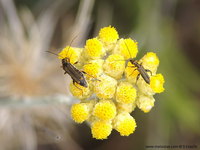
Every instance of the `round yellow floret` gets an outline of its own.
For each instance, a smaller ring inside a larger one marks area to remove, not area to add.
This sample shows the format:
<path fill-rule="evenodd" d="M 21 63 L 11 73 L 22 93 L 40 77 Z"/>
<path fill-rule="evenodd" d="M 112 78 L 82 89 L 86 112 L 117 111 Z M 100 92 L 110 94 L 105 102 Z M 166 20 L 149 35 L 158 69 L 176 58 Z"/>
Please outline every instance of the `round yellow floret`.
<path fill-rule="evenodd" d="M 128 113 L 126 112 L 125 112 L 118 114 L 117 117 L 115 117 L 113 125 L 115 130 L 116 129 L 119 132 L 121 136 L 128 136 L 134 132 L 136 127 L 136 123 L 134 118 Z"/>
<path fill-rule="evenodd" d="M 103 70 L 102 68 L 103 60 L 99 59 L 100 60 L 93 60 L 88 63 L 87 64 L 83 66 L 84 71 L 88 74 L 85 75 L 90 78 L 96 78 L 100 75 L 102 74 Z"/>
<path fill-rule="evenodd" d="M 137 93 L 136 94 L 136 90 L 130 83 L 126 82 L 121 82 L 117 88 L 116 95 L 116 101 L 120 103 L 124 103 L 128 104 L 129 103 L 133 103 L 135 101 Z"/>
<path fill-rule="evenodd" d="M 93 111 L 93 115 L 97 117 L 102 120 L 110 120 L 114 118 L 116 114 L 116 109 L 115 105 L 112 101 L 106 100 L 102 100 L 96 104 Z"/>
<path fill-rule="evenodd" d="M 77 97 L 79 99 L 85 99 L 89 97 L 90 97 L 92 91 L 91 91 L 89 87 L 87 87 L 87 88 L 80 85 L 76 83 L 71 82 L 70 85 L 70 92 L 71 92 L 73 96 Z"/>
<path fill-rule="evenodd" d="M 93 59 L 97 59 L 99 58 L 104 54 L 105 50 L 104 51 L 102 43 L 96 38 L 92 38 L 94 39 L 88 39 L 86 42 L 85 49 L 85 53 L 89 58 Z"/>
<path fill-rule="evenodd" d="M 138 43 L 130 38 L 126 39 L 120 39 L 118 43 L 118 47 L 117 45 L 113 52 L 115 54 L 119 54 L 123 56 L 124 56 L 124 57 L 126 60 L 130 58 L 135 58 L 138 52 Z"/>
<path fill-rule="evenodd" d="M 140 75 L 139 79 L 138 79 L 136 84 L 138 88 L 138 91 L 141 93 L 148 95 L 154 95 L 155 93 L 150 86 L 150 84 L 146 83 L 143 77 Z M 151 74 L 149 72 L 147 73 L 150 78 L 151 78 Z"/>
<path fill-rule="evenodd" d="M 96 94 L 98 98 L 103 99 L 110 99 L 114 97 L 115 92 L 117 84 L 117 81 L 113 78 L 109 76 L 105 75 L 103 75 L 97 79 L 101 80 L 99 81 L 94 82 L 96 83 L 94 87 L 94 91 Z"/>
<path fill-rule="evenodd" d="M 158 74 L 156 75 L 151 77 L 150 80 L 150 86 L 155 93 L 160 93 L 164 91 L 164 89 L 163 85 L 165 81 L 164 82 L 164 78 L 162 74 Z"/>
<path fill-rule="evenodd" d="M 95 121 L 97 122 L 93 122 L 91 126 L 91 130 L 93 138 L 100 139 L 100 140 L 107 139 L 107 137 L 111 134 L 112 128 L 112 126 L 110 122 L 100 121 Z"/>
<path fill-rule="evenodd" d="M 123 56 L 116 54 L 112 54 L 114 55 L 110 55 L 105 61 L 104 66 L 103 64 L 104 72 L 107 74 L 116 79 L 117 79 L 121 78 L 125 68 L 125 62 Z"/>
<path fill-rule="evenodd" d="M 71 110 L 71 115 L 73 120 L 78 123 L 81 123 L 88 119 L 89 115 L 89 109 L 87 105 L 88 104 L 82 103 L 78 103 L 80 104 L 76 104 L 72 105 Z"/>
<path fill-rule="evenodd" d="M 73 64 L 77 62 L 78 62 L 80 55 L 82 51 L 83 50 L 79 48 L 75 48 L 73 47 L 68 46 L 66 47 L 58 54 L 58 58 L 61 59 L 68 58 L 70 63 Z"/>
<path fill-rule="evenodd" d="M 156 54 L 152 52 L 149 52 L 143 56 L 141 60 L 140 58 L 140 61 L 144 67 L 145 69 L 149 69 L 150 70 L 154 73 L 156 73 L 157 69 L 157 68 L 159 65 L 159 59 Z"/>
<path fill-rule="evenodd" d="M 125 69 L 125 75 L 128 80 L 130 83 L 134 83 L 135 85 L 136 82 L 138 74 L 139 76 L 139 72 L 138 69 L 134 66 L 136 65 L 132 64 L 130 61 L 127 63 L 127 67 Z"/>
<path fill-rule="evenodd" d="M 101 41 L 108 43 L 111 43 L 116 42 L 119 37 L 118 33 L 114 27 L 108 26 L 109 27 L 105 27 L 101 29 L 100 29 L 99 33 L 99 37 Z"/>
<path fill-rule="evenodd" d="M 148 95 L 139 94 L 138 98 L 137 99 L 136 103 L 139 109 L 140 109 L 144 112 L 147 113 L 151 110 L 154 105 L 155 99 L 152 97 L 154 96 Z"/>
<path fill-rule="evenodd" d="M 121 112 L 125 112 L 132 113 L 130 112 L 134 111 L 135 107 L 136 107 L 136 103 L 134 103 L 136 102 L 127 104 L 123 103 L 118 103 L 116 104 L 118 113 Z"/>

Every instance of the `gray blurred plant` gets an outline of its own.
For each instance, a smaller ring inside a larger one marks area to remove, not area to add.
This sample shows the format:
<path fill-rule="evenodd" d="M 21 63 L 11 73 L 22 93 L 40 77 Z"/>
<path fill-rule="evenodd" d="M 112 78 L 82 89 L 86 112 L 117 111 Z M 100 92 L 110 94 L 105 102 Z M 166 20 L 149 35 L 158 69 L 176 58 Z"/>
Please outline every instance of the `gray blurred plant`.
<path fill-rule="evenodd" d="M 12 1 L 13 0 L 1 0 L 1 4 L 3 9 L 3 14 L 1 17 L 0 36 L 1 46 L 0 44 L 1 69 L 0 73 L 1 83 L 0 81 L 1 86 L 0 90 L 1 94 L 1 97 L 6 97 L 10 96 L 13 98 L 18 98 L 22 99 L 28 96 L 35 96 L 44 95 L 50 92 L 61 92 L 62 88 L 58 85 L 55 84 L 54 80 L 50 80 L 57 68 L 54 61 L 50 61 L 45 52 L 49 49 L 50 45 L 57 21 L 61 12 L 57 13 L 57 11 L 60 7 L 62 0 L 54 3 L 42 12 L 36 19 L 28 8 L 24 7 L 18 13 Z"/>
<path fill-rule="evenodd" d="M 39 1 L 38 6 L 42 11 L 36 16 L 31 11 L 31 10 L 24 6 L 17 10 L 13 0 L 0 0 L 0 6 L 2 9 L 0 15 L 0 68 L 0 120 L 0 144 L 2 149 L 21 149 L 32 150 L 37 149 L 38 145 L 53 144 L 62 149 L 81 149 L 73 140 L 70 135 L 72 128 L 68 110 L 73 100 L 68 94 L 66 85 L 68 81 L 64 80 L 64 76 L 62 71 L 60 68 L 60 62 L 54 61 L 52 56 L 45 52 L 45 51 L 49 50 L 55 33 L 56 26 L 61 16 L 74 5 L 76 1 L 65 0 L 49 1 Z M 82 14 L 83 7 L 85 7 L 92 2 L 90 1 L 86 0 L 81 3 L 78 13 L 84 15 L 88 15 L 87 11 Z M 78 26 L 75 23 L 76 30 L 80 28 L 80 32 L 85 31 L 86 27 Z M 68 38 L 72 35 L 74 30 L 72 30 Z M 91 10 L 93 5 L 90 5 L 90 9 L 86 10 Z M 79 23 L 80 19 L 76 22 Z"/>

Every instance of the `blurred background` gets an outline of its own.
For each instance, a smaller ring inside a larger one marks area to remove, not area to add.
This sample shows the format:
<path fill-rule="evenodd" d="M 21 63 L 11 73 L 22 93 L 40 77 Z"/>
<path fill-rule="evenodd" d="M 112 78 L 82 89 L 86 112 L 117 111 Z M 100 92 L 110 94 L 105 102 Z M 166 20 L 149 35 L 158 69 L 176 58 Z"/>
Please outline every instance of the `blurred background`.
<path fill-rule="evenodd" d="M 195 145 L 200 147 L 200 0 L 153 0 L 149 1 L 141 0 L 100 0 L 102 1 L 89 0 L 0 0 L 0 150 L 98 150 L 102 149 L 106 150 L 111 149 L 120 150 L 147 149 L 146 146 L 151 145 Z M 60 67 L 60 61 L 54 56 L 44 51 L 48 50 L 58 53 L 64 46 L 68 45 L 76 35 L 77 37 L 72 46 L 83 47 L 87 39 L 93 37 L 97 36 L 99 29 L 108 25 L 112 25 L 118 30 L 120 37 L 130 37 L 136 39 L 139 44 L 139 58 L 148 51 L 156 52 L 160 60 L 160 64 L 158 72 L 164 74 L 166 80 L 164 93 L 156 95 L 156 101 L 155 106 L 150 113 L 146 114 L 137 109 L 132 113 L 137 122 L 137 128 L 134 134 L 127 137 L 122 137 L 114 130 L 107 140 L 100 141 L 92 139 L 89 127 L 85 124 L 77 125 L 71 120 L 69 112 L 71 104 L 79 102 L 70 95 L 67 85 L 71 79 L 67 76 L 63 76 L 63 71 Z"/>

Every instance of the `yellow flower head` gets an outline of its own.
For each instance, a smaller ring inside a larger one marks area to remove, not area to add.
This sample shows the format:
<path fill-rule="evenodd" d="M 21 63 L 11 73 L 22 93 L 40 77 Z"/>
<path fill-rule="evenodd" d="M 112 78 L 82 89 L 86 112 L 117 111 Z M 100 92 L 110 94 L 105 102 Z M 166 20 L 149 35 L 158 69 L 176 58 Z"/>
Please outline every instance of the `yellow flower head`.
<path fill-rule="evenodd" d="M 130 83 L 126 82 L 121 82 L 117 88 L 116 95 L 116 101 L 120 103 L 127 103 L 125 104 L 133 103 L 135 101 L 137 93 L 136 94 L 136 90 Z"/>
<path fill-rule="evenodd" d="M 110 122 L 100 121 L 97 121 L 93 122 L 91 126 L 91 130 L 93 138 L 100 139 L 100 140 L 107 139 L 107 137 L 111 134 L 112 128 L 112 126 Z"/>
<path fill-rule="evenodd" d="M 104 70 L 105 73 L 116 79 L 117 79 L 121 78 L 125 68 L 125 62 L 123 56 L 116 54 L 112 54 L 114 55 L 110 55 L 106 60 L 103 66 Z"/>
<path fill-rule="evenodd" d="M 120 39 L 118 43 L 118 47 L 117 45 L 116 48 L 115 48 L 113 53 L 115 54 L 119 54 L 123 56 L 124 56 L 124 57 L 126 60 L 130 58 L 135 58 L 138 52 L 138 43 L 130 38 L 126 39 Z"/>
<path fill-rule="evenodd" d="M 94 116 L 95 116 L 102 120 L 110 120 L 114 118 L 116 114 L 116 109 L 115 105 L 112 101 L 106 100 L 102 100 L 96 104 L 93 111 Z"/>
<path fill-rule="evenodd" d="M 154 95 L 155 93 L 150 86 L 150 84 L 146 83 L 143 77 L 140 75 L 138 79 L 136 84 L 138 88 L 138 92 L 142 93 L 146 95 Z M 151 80 L 151 74 L 152 73 L 148 72 L 147 73 Z"/>
<path fill-rule="evenodd" d="M 73 64 L 77 62 L 78 62 L 80 55 L 82 51 L 83 50 L 79 48 L 75 48 L 69 46 L 65 47 L 58 55 L 59 60 L 60 59 L 64 59 L 65 58 L 69 59 L 69 62 Z"/>
<path fill-rule="evenodd" d="M 89 108 L 87 104 L 85 103 L 78 103 L 80 104 L 76 104 L 72 105 L 71 110 L 71 115 L 73 120 L 78 123 L 81 123 L 88 119 L 89 115 Z"/>
<path fill-rule="evenodd" d="M 125 75 L 129 82 L 132 83 L 136 84 L 136 80 L 138 75 L 139 75 L 139 71 L 137 69 L 134 64 L 133 65 L 130 61 L 127 63 L 127 67 L 125 69 Z"/>
<path fill-rule="evenodd" d="M 98 98 L 103 99 L 110 99 L 114 97 L 115 92 L 117 84 L 117 81 L 111 77 L 106 75 L 102 75 L 102 76 L 98 78 L 101 81 L 96 81 L 95 88 L 94 86 L 94 91 L 96 94 Z"/>
<path fill-rule="evenodd" d="M 160 93 L 164 91 L 164 87 L 163 86 L 165 81 L 163 75 L 162 74 L 158 74 L 156 75 L 151 77 L 150 80 L 150 86 L 155 93 Z"/>
<path fill-rule="evenodd" d="M 91 129 L 92 137 L 98 139 L 106 139 L 111 133 L 112 129 L 117 130 L 121 136 L 128 136 L 134 132 L 137 126 L 134 118 L 130 115 L 134 110 L 137 107 L 147 114 L 154 106 L 155 98 L 152 96 L 156 93 L 160 93 L 164 91 L 164 77 L 160 74 L 155 74 L 159 65 L 159 60 L 156 54 L 152 52 L 149 52 L 143 56 L 140 60 L 134 60 L 138 52 L 138 42 L 130 38 L 124 39 L 123 38 L 119 39 L 118 33 L 114 27 L 109 26 L 101 29 L 97 37 L 87 40 L 84 48 L 80 49 L 67 46 L 59 54 L 59 59 L 65 59 L 73 64 L 78 61 L 79 63 L 74 65 L 81 71 L 84 70 L 84 74 L 88 87 L 86 88 L 72 81 L 70 84 L 70 91 L 75 97 L 81 100 L 81 103 L 73 105 L 71 109 L 71 115 L 74 121 L 78 123 L 83 123 L 85 120 L 90 125 Z M 132 64 L 133 60 L 138 62 L 144 69 L 144 70 L 136 64 Z M 146 73 L 141 71 L 146 71 Z"/>
<path fill-rule="evenodd" d="M 104 61 L 100 59 L 98 60 L 93 60 L 89 62 L 85 65 L 83 66 L 84 72 L 88 73 L 85 75 L 90 78 L 96 78 L 100 76 L 103 72 L 102 66 L 103 62 Z"/>
<path fill-rule="evenodd" d="M 86 42 L 85 48 L 85 52 L 86 56 L 87 56 L 92 59 L 97 59 L 101 57 L 105 52 L 105 51 L 102 44 L 97 38 L 92 38 L 94 39 L 88 39 Z"/>
<path fill-rule="evenodd" d="M 136 127 L 136 123 L 134 118 L 128 113 L 126 112 L 124 112 L 119 114 L 115 117 L 113 125 L 115 129 L 119 132 L 121 136 L 128 136 L 134 132 Z"/>
<path fill-rule="evenodd" d="M 152 52 L 149 52 L 143 56 L 140 60 L 141 63 L 142 61 L 142 65 L 143 65 L 145 69 L 149 69 L 150 70 L 154 73 L 156 73 L 157 69 L 157 68 L 159 65 L 159 59 L 156 54 Z"/>
<path fill-rule="evenodd" d="M 76 83 L 73 83 L 73 80 L 70 84 L 70 91 L 72 94 L 74 96 L 80 99 L 85 99 L 89 97 L 90 97 L 92 91 L 90 90 L 89 86 L 89 84 L 87 88 L 80 85 Z"/>
<path fill-rule="evenodd" d="M 120 112 L 125 112 L 132 113 L 130 112 L 134 111 L 135 107 L 136 107 L 136 103 L 135 102 L 133 103 L 126 104 L 124 103 L 118 103 L 116 104 L 117 108 L 117 111 Z"/>
<path fill-rule="evenodd" d="M 101 41 L 107 43 L 111 43 L 116 42 L 119 37 L 118 33 L 114 27 L 109 26 L 107 27 L 102 28 L 99 32 L 99 37 Z"/>
<path fill-rule="evenodd" d="M 136 103 L 139 109 L 140 109 L 144 112 L 147 113 L 151 110 L 154 105 L 155 99 L 154 100 L 153 96 L 140 94 L 139 95 L 137 99 Z"/>

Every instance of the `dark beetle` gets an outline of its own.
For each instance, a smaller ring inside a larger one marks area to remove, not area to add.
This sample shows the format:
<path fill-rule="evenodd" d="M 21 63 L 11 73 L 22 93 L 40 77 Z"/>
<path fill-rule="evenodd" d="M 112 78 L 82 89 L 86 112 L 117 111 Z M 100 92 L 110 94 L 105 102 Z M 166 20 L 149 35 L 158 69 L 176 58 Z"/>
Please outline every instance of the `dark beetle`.
<path fill-rule="evenodd" d="M 134 58 L 129 58 L 127 61 L 127 62 L 130 61 L 132 65 L 133 64 L 135 67 L 133 68 L 137 68 L 133 71 L 138 70 L 139 72 L 139 73 L 136 79 L 136 81 L 139 79 L 140 75 L 141 75 L 143 79 L 144 79 L 147 84 L 150 84 L 150 78 L 148 74 L 146 73 L 149 72 L 151 73 L 152 76 L 152 74 L 151 70 L 147 69 L 146 69 L 142 66 L 142 62 L 140 65 L 138 62 L 139 61 L 132 59 Z M 131 54 L 127 45 L 125 41 L 125 44 L 129 52 L 130 57 L 131 57 Z"/>
<path fill-rule="evenodd" d="M 63 73 L 66 74 L 66 73 L 69 74 L 73 81 L 73 84 L 76 83 L 84 87 L 88 87 L 88 85 L 84 76 L 85 72 L 83 71 L 78 70 L 74 65 L 70 63 L 70 58 L 63 58 L 62 61 L 62 67 L 65 72 Z M 57 56 L 58 56 L 58 55 L 50 51 L 46 51 L 48 52 Z"/>
<path fill-rule="evenodd" d="M 88 87 L 86 80 L 83 73 L 86 73 L 83 71 L 78 70 L 75 66 L 70 63 L 69 58 L 66 58 L 62 59 L 62 67 L 65 72 L 64 73 L 64 74 L 68 73 L 71 77 L 73 81 L 74 84 L 75 82 L 82 86 L 87 87 Z"/>
<path fill-rule="evenodd" d="M 143 64 L 140 64 L 136 61 L 138 60 L 129 59 L 129 60 L 136 68 L 134 71 L 137 69 L 139 72 L 139 73 L 136 80 L 138 80 L 140 75 L 141 75 L 143 79 L 144 79 L 146 83 L 150 84 L 150 78 L 148 74 L 146 73 L 149 72 L 152 74 L 152 72 L 150 70 L 146 69 L 141 65 Z"/>

